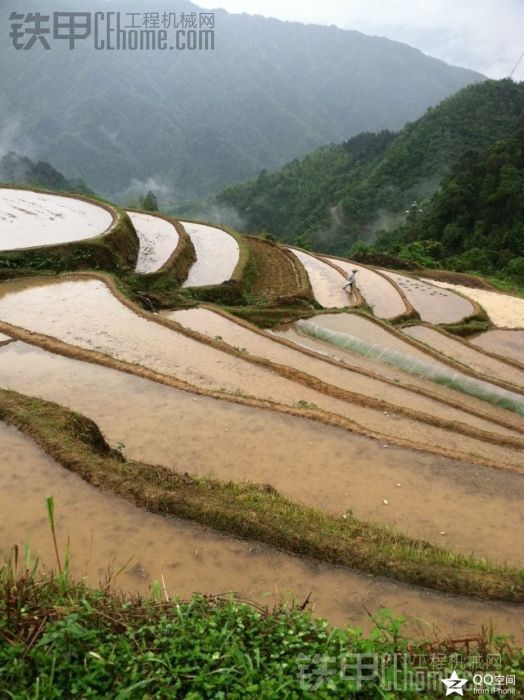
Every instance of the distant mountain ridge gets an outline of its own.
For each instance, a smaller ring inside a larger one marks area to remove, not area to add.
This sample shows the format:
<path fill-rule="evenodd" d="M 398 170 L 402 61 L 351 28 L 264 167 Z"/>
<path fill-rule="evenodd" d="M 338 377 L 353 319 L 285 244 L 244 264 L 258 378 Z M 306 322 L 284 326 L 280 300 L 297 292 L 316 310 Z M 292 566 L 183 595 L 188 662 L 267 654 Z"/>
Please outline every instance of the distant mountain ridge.
<path fill-rule="evenodd" d="M 0 41 L 0 61 L 10 69 L 1 72 L 0 123 L 16 125 L 16 133 L 8 147 L 21 153 L 28 138 L 36 157 L 49 162 L 67 177 L 80 176 L 105 196 L 152 189 L 164 200 L 182 201 L 218 192 L 228 184 L 255 176 L 262 168 L 275 169 L 323 144 L 342 141 L 365 130 L 397 129 L 464 85 L 485 79 L 478 73 L 448 65 L 406 45 L 382 38 L 331 27 L 285 22 L 256 16 L 228 14 L 216 10 L 215 51 L 95 51 L 84 41 L 70 52 L 64 42 L 53 42 L 50 52 L 35 46 L 28 52 L 12 49 L 7 30 Z M 151 12 L 150 0 L 95 0 L 89 11 Z M 35 11 L 31 0 L 8 0 L 4 11 Z M 37 9 L 44 14 L 58 9 L 48 0 L 42 0 Z M 200 9 L 184 0 L 178 0 L 177 12 Z M 66 0 L 60 10 L 79 8 Z"/>
<path fill-rule="evenodd" d="M 0 184 L 16 184 L 40 187 L 46 189 L 90 195 L 95 194 L 82 180 L 78 179 L 69 180 L 48 163 L 42 161 L 34 162 L 28 157 L 18 155 L 12 151 L 0 158 Z"/>
<path fill-rule="evenodd" d="M 428 111 L 418 120 L 407 125 L 397 134 L 385 131 L 377 133 L 364 133 L 339 145 L 322 148 L 271 173 L 264 171 L 254 180 L 228 188 L 216 198 L 216 203 L 234 210 L 248 231 L 266 231 L 289 242 L 299 237 L 315 249 L 332 253 L 347 254 L 356 240 L 372 241 L 377 233 L 394 229 L 403 223 L 414 199 L 421 200 L 432 195 L 452 168 L 467 151 L 482 151 L 500 139 L 510 138 L 522 123 L 524 112 L 524 84 L 503 80 L 485 82 L 467 87 Z"/>

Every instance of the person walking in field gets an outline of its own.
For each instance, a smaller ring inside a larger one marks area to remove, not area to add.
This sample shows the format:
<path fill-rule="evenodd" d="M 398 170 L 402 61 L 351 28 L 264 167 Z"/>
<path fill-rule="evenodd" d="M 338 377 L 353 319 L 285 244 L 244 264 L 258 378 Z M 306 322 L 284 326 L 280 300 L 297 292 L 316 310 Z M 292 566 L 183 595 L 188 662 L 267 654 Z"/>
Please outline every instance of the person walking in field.
<path fill-rule="evenodd" d="M 356 275 L 358 271 L 357 269 L 353 269 L 349 275 L 348 273 L 347 281 L 345 285 L 343 286 L 343 290 L 346 290 L 348 287 L 350 292 L 352 292 L 356 281 Z"/>

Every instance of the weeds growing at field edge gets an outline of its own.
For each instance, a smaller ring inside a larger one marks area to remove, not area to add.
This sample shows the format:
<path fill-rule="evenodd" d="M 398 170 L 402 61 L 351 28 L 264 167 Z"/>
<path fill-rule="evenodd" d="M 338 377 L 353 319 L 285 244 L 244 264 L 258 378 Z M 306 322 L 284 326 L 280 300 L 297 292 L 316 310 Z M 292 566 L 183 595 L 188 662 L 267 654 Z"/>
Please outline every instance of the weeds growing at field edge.
<path fill-rule="evenodd" d="M 308 609 L 309 595 L 302 605 L 269 609 L 231 597 L 194 595 L 188 602 L 170 598 L 164 583 L 154 582 L 149 596 L 127 597 L 111 588 L 116 577 L 109 576 L 105 583 L 96 589 L 70 579 L 68 551 L 62 561 L 56 545 L 53 498 L 47 497 L 48 518 L 59 573 L 44 571 L 26 548 L 21 562 L 16 545 L 0 569 L 0 695 L 10 698 L 45 698 L 51 700 L 67 697 L 156 698 L 331 698 L 399 698 L 398 691 L 384 691 L 384 684 L 394 681 L 393 657 L 402 661 L 402 674 L 415 673 L 422 656 L 470 653 L 482 658 L 489 654 L 501 654 L 497 674 L 516 674 L 520 683 L 523 654 L 503 638 L 488 632 L 479 637 L 441 642 L 413 641 L 405 633 L 405 620 L 384 609 L 372 618 L 375 626 L 367 636 L 359 629 L 330 627 L 325 620 L 313 619 Z M 357 683 L 344 672 L 344 664 L 356 654 L 390 659 L 383 673 Z M 412 689 L 402 689 L 401 698 L 441 698 L 442 690 L 422 692 L 414 684 Z"/>
<path fill-rule="evenodd" d="M 0 390 L 0 419 L 14 425 L 33 438 L 51 457 L 86 480 L 152 512 L 191 520 L 228 534 L 259 542 L 318 561 L 350 567 L 357 570 L 443 591 L 486 599 L 521 603 L 524 599 L 524 573 L 517 569 L 454 553 L 423 541 L 410 538 L 392 528 L 371 521 L 333 516 L 310 507 L 292 502 L 262 485 L 190 477 L 160 466 L 128 461 L 118 452 L 109 448 L 96 425 L 87 418 L 50 402 L 23 396 L 12 391 Z"/>

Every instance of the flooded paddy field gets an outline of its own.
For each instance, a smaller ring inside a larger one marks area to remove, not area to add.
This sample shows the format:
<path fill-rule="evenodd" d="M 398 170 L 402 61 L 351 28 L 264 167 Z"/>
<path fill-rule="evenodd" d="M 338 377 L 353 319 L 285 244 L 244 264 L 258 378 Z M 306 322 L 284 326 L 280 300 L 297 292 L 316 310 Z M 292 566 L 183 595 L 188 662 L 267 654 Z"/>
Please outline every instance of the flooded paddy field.
<path fill-rule="evenodd" d="M 458 322 L 473 314 L 475 309 L 472 303 L 458 294 L 448 290 L 440 289 L 431 282 L 416 279 L 393 272 L 383 270 L 381 271 L 401 288 L 411 304 L 420 315 L 421 319 L 426 322 L 438 324 L 443 323 L 453 323 Z"/>
<path fill-rule="evenodd" d="M 483 420 L 464 411 L 425 397 L 402 387 L 384 383 L 378 377 L 375 379 L 323 361 L 283 345 L 270 336 L 250 329 L 210 309 L 199 308 L 165 313 L 166 317 L 212 338 L 219 337 L 231 346 L 240 348 L 250 354 L 266 358 L 275 362 L 297 368 L 334 386 L 377 399 L 387 401 L 397 406 L 402 406 L 447 420 L 456 420 L 481 429 L 507 435 L 519 435 L 517 433 L 487 420 Z M 323 314 L 315 319 L 323 319 Z"/>
<path fill-rule="evenodd" d="M 167 261 L 177 246 L 179 238 L 177 230 L 173 224 L 161 217 L 149 214 L 127 211 L 140 241 L 139 253 L 135 271 L 141 273 L 150 273 L 158 271 Z"/>
<path fill-rule="evenodd" d="M 327 395 L 299 381 L 288 379 L 269 367 L 262 367 L 196 340 L 137 314 L 117 299 L 105 283 L 96 279 L 78 279 L 27 283 L 20 281 L 2 285 L 0 300 L 0 320 L 59 339 L 73 346 L 101 352 L 111 357 L 143 366 L 203 388 L 250 395 L 292 406 L 313 406 L 354 421 L 369 433 L 394 440 L 404 439 L 410 443 L 439 451 L 442 445 L 469 460 L 469 455 L 477 456 L 482 460 L 503 465 L 522 466 L 521 450 L 426 424 L 422 440 L 419 420 L 390 411 L 371 408 L 364 404 Z"/>
<path fill-rule="evenodd" d="M 353 270 L 357 270 L 356 285 L 367 303 L 371 308 L 375 316 L 386 319 L 391 319 L 406 313 L 406 306 L 394 283 L 371 269 L 350 261 L 344 261 L 337 258 L 322 257 L 329 260 L 342 269 L 345 273 L 350 274 Z"/>
<path fill-rule="evenodd" d="M 230 279 L 239 260 L 239 246 L 235 238 L 222 229 L 207 225 L 180 221 L 192 241 L 196 255 L 196 261 L 192 266 L 183 287 L 189 287 L 221 284 Z"/>
<path fill-rule="evenodd" d="M 485 351 L 498 355 L 503 358 L 517 361 L 524 366 L 524 330 L 492 330 L 468 339 L 471 344 Z"/>
<path fill-rule="evenodd" d="M 346 281 L 343 275 L 330 265 L 314 256 L 297 249 L 289 248 L 290 252 L 298 258 L 305 268 L 309 278 L 315 299 L 322 307 L 329 308 L 344 307 L 353 306 L 358 303 L 358 298 L 354 294 L 344 291 L 343 287 Z"/>
<path fill-rule="evenodd" d="M 9 189 L 0 188 L 0 250 L 5 251 L 72 242 L 99 236 L 111 227 L 113 220 L 112 214 L 103 207 L 80 199 L 25 190 Z"/>
<path fill-rule="evenodd" d="M 55 563 L 45 509 L 45 496 L 52 494 L 55 500 L 57 534 L 62 553 L 69 537 L 73 572 L 95 585 L 106 580 L 108 568 L 114 573 L 126 565 L 114 583 L 115 587 L 128 592 L 147 592 L 153 582 L 163 579 L 170 596 L 189 597 L 195 591 L 214 594 L 235 593 L 247 599 L 271 606 L 282 599 L 304 601 L 310 592 L 315 613 L 337 624 L 370 627 L 368 611 L 375 612 L 382 606 L 409 617 L 411 629 L 422 636 L 452 637 L 473 635 L 491 621 L 499 633 L 512 634 L 520 643 L 524 637 L 524 629 L 518 606 L 488 603 L 444 595 L 355 573 L 347 569 L 308 561 L 273 550 L 268 547 L 223 536 L 192 524 L 151 514 L 87 484 L 58 465 L 15 429 L 0 423 L 0 439 L 6 448 L 6 458 L 0 463 L 0 548 L 6 553 L 13 544 L 28 543 L 34 555 L 39 555 L 49 568 Z"/>
<path fill-rule="evenodd" d="M 129 459 L 167 466 L 179 472 L 228 480 L 267 483 L 292 500 L 340 515 L 351 509 L 356 516 L 393 525 L 406 534 L 467 554 L 471 553 L 500 562 L 523 563 L 524 553 L 515 546 L 515 533 L 523 527 L 521 502 L 524 479 L 521 475 L 458 462 L 388 444 L 302 418 L 196 395 L 107 368 L 59 356 L 19 342 L 0 347 L 0 386 L 59 403 L 94 420 L 112 446 L 121 448 Z"/>
<path fill-rule="evenodd" d="M 494 325 L 499 328 L 518 329 L 524 329 L 524 299 L 499 292 L 480 289 L 438 281 L 431 280 L 431 283 L 445 290 L 455 290 L 477 302 L 480 306 L 484 308 Z"/>
<path fill-rule="evenodd" d="M 300 331 L 295 324 L 285 328 L 270 330 L 270 334 L 284 339 L 300 348 L 304 348 L 336 361 L 340 364 L 378 375 L 380 378 L 407 388 L 411 387 L 420 391 L 427 392 L 443 401 L 450 401 L 454 406 L 457 401 L 456 393 L 448 387 L 434 383 L 430 379 L 410 373 L 400 367 L 385 364 L 372 357 L 355 353 L 348 349 L 330 344 L 317 338 L 312 337 Z M 521 417 L 510 412 L 503 408 L 488 404 L 473 396 L 464 394 L 460 396 L 460 406 L 472 412 L 480 413 L 484 416 L 488 415 L 511 425 L 520 432 L 523 432 Z"/>
<path fill-rule="evenodd" d="M 433 329 L 422 326 L 412 326 L 403 329 L 404 333 L 415 339 L 424 343 L 441 353 L 459 362 L 480 374 L 485 375 L 486 379 L 493 378 L 524 389 L 524 371 L 489 356 L 457 339 Z"/>

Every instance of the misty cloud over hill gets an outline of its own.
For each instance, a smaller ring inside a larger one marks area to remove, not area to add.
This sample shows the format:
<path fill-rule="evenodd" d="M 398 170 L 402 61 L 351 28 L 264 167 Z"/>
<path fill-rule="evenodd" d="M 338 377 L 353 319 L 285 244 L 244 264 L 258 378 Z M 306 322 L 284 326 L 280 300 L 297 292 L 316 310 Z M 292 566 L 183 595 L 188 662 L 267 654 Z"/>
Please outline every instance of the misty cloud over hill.
<path fill-rule="evenodd" d="M 406 45 L 337 28 L 292 23 L 219 11 L 215 18 L 215 51 L 95 51 L 87 39 L 70 52 L 66 42 L 53 42 L 51 51 L 36 45 L 28 51 L 15 51 L 5 31 L 0 48 L 1 65 L 9 67 L 0 76 L 3 99 L 0 105 L 0 121 L 9 127 L 9 149 L 49 162 L 67 177 L 81 177 L 102 194 L 122 196 L 155 182 L 159 193 L 167 201 L 182 201 L 216 192 L 231 183 L 252 177 L 263 168 L 273 169 L 323 144 L 342 141 L 365 130 L 396 129 L 420 116 L 428 107 L 483 76 L 431 58 Z M 89 11 L 151 12 L 151 5 L 140 0 L 121 2 L 98 2 Z M 9 11 L 34 11 L 34 3 L 9 1 L 2 11 L 6 25 Z M 183 0 L 176 3 L 176 12 L 199 10 Z M 43 13 L 58 9 L 45 1 L 37 9 Z"/>

